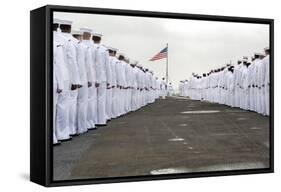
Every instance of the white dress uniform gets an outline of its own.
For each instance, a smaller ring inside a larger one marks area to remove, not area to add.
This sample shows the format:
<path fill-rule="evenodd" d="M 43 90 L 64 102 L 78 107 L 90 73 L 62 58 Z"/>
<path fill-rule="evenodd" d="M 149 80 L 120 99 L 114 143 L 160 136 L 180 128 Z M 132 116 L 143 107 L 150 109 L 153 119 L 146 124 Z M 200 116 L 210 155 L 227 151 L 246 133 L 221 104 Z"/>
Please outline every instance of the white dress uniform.
<path fill-rule="evenodd" d="M 181 80 L 178 87 L 179 91 L 179 96 L 184 96 L 184 93 L 183 95 L 184 91 L 184 84 Z"/>
<path fill-rule="evenodd" d="M 265 107 L 265 115 L 267 115 L 267 117 L 270 113 L 270 100 L 269 96 L 270 90 L 270 65 L 269 60 L 270 62 L 270 57 L 268 54 L 262 61 L 265 66 L 265 77 L 264 88 L 265 86 L 264 91 Z"/>
<path fill-rule="evenodd" d="M 60 33 L 61 35 L 65 40 L 65 53 L 67 65 L 69 70 L 70 78 L 70 86 L 73 85 L 81 85 L 77 61 L 76 44 L 77 43 L 75 38 L 69 33 Z M 76 133 L 76 109 L 77 103 L 78 89 L 74 89 L 76 90 L 70 90 L 69 95 L 69 134 L 71 135 L 75 135 Z"/>
<path fill-rule="evenodd" d="M 265 97 L 265 81 L 266 73 L 265 75 L 266 70 L 266 66 L 262 59 L 259 63 L 258 68 L 258 75 L 257 73 L 258 79 L 258 83 L 257 81 L 258 89 L 258 93 L 259 98 L 258 99 L 259 111 L 258 111 L 259 113 L 264 115 L 266 114 Z"/>
<path fill-rule="evenodd" d="M 58 140 L 65 140 L 70 138 L 69 118 L 70 88 L 70 73 L 69 66 L 67 62 L 67 45 L 66 47 L 67 42 L 66 38 L 59 32 L 54 32 L 54 41 L 58 42 L 62 47 L 61 54 L 63 54 L 63 59 L 60 60 L 62 61 L 58 63 L 60 66 L 62 70 L 62 76 L 63 86 L 62 91 L 58 96 L 57 100 L 56 123 L 56 136 Z"/>
<path fill-rule="evenodd" d="M 120 67 L 122 79 L 121 86 L 122 86 L 119 98 L 121 102 L 120 101 L 121 106 L 120 104 L 121 111 L 121 115 L 124 115 L 126 112 L 126 89 L 127 85 L 126 72 L 126 67 L 125 69 L 126 63 L 124 61 L 120 61 Z"/>
<path fill-rule="evenodd" d="M 212 71 L 205 77 L 201 78 L 201 77 L 193 74 L 188 83 L 189 84 L 187 88 L 188 92 L 190 98 L 194 100 L 199 100 L 203 98 L 208 101 L 221 104 L 225 104 L 232 107 L 238 107 L 245 110 L 251 110 L 259 113 L 263 115 L 269 115 L 270 100 L 269 95 L 270 88 L 269 65 L 269 55 L 262 59 L 256 58 L 258 56 L 263 56 L 260 54 L 255 54 L 255 58 L 252 63 L 249 63 L 247 57 L 243 57 L 243 64 L 238 62 L 237 65 L 218 70 Z M 184 96 L 184 85 L 182 80 L 179 85 L 179 94 Z"/>
<path fill-rule="evenodd" d="M 136 67 L 136 75 L 137 91 L 136 100 L 137 100 L 136 102 L 137 108 L 138 110 L 141 106 L 141 98 L 142 90 L 141 92 L 142 86 L 142 70 L 138 67 L 141 67 L 141 65 L 138 65 L 137 69 Z"/>
<path fill-rule="evenodd" d="M 174 90 L 172 85 L 170 84 L 169 83 L 168 90 L 168 95 L 171 96 L 174 94 Z"/>
<path fill-rule="evenodd" d="M 250 90 L 249 88 L 250 82 L 248 67 L 244 65 L 243 65 L 242 69 L 241 78 L 241 84 L 240 82 L 241 90 L 241 101 L 240 99 L 241 108 L 245 110 L 249 110 L 250 106 L 250 102 L 249 98 L 250 98 L 249 94 Z"/>
<path fill-rule="evenodd" d="M 115 68 L 116 72 L 116 101 L 119 101 L 117 102 L 116 103 L 116 110 L 118 118 L 122 113 L 122 110 L 121 109 L 123 104 L 122 91 L 122 87 L 124 79 L 123 80 L 122 72 L 122 68 L 121 61 L 117 60 L 115 64 L 116 64 Z"/>
<path fill-rule="evenodd" d="M 106 114 L 107 120 L 111 120 L 109 119 L 113 118 L 113 114 L 112 109 L 113 101 L 112 96 L 113 98 L 113 87 L 112 89 L 113 83 L 113 72 L 114 68 L 112 67 L 115 65 L 111 64 L 115 61 L 113 61 L 113 57 L 109 56 L 108 62 L 106 62 L 106 78 L 107 87 L 106 96 Z"/>
<path fill-rule="evenodd" d="M 111 58 L 112 77 L 112 111 L 111 109 L 112 113 L 112 118 L 114 118 L 118 117 L 118 106 L 117 104 L 118 100 L 118 96 L 117 79 L 117 70 L 116 70 L 118 62 L 117 58 L 114 56 L 110 56 Z"/>
<path fill-rule="evenodd" d="M 255 67 L 255 72 L 254 70 L 255 76 L 254 75 L 255 86 L 256 84 L 255 89 L 255 111 L 259 113 L 261 113 L 262 109 L 261 110 L 262 105 L 261 107 L 261 102 L 262 92 L 260 88 L 261 88 L 261 79 L 260 72 L 261 66 L 259 65 L 263 65 L 261 63 L 261 59 L 257 59 Z"/>
<path fill-rule="evenodd" d="M 78 89 L 77 108 L 77 134 L 80 134 L 86 132 L 88 128 L 87 126 L 87 122 L 88 102 L 88 80 L 87 71 L 90 67 L 86 65 L 86 56 L 88 49 L 89 48 L 82 43 L 82 42 L 77 40 L 76 48 L 77 56 L 77 62 L 79 69 L 80 80 L 82 87 Z"/>
<path fill-rule="evenodd" d="M 227 78 L 226 88 L 227 88 L 226 100 L 226 104 L 233 107 L 234 105 L 234 76 L 232 72 L 230 70 L 227 74 L 226 78 Z"/>
<path fill-rule="evenodd" d="M 163 79 L 161 82 L 161 93 L 162 99 L 165 99 L 166 95 L 166 91 L 167 87 L 166 83 Z"/>
<path fill-rule="evenodd" d="M 87 109 L 87 118 L 86 125 L 87 129 L 91 129 L 95 128 L 95 124 L 97 120 L 97 88 L 95 87 L 96 77 L 96 69 L 94 60 L 95 58 L 95 50 L 93 46 L 93 42 L 90 40 L 83 40 L 82 43 L 85 47 L 85 63 L 87 74 L 87 79 L 88 83 L 92 84 L 88 89 Z"/>
<path fill-rule="evenodd" d="M 235 107 L 240 107 L 240 100 L 241 90 L 240 86 L 241 70 L 242 64 L 239 64 L 235 66 L 234 71 L 235 87 Z"/>
<path fill-rule="evenodd" d="M 137 78 L 138 68 L 134 66 L 132 69 L 132 99 L 131 101 L 132 111 L 136 111 L 138 108 L 138 83 Z"/>
<path fill-rule="evenodd" d="M 63 70 L 62 63 L 64 62 L 63 53 L 63 48 L 61 44 L 55 40 L 54 39 L 53 48 L 53 144 L 54 144 L 58 143 L 57 136 L 56 120 L 57 110 L 57 101 L 59 94 L 57 91 L 58 89 L 63 90 L 64 83 L 63 80 Z"/>
<path fill-rule="evenodd" d="M 126 83 L 125 87 L 127 88 L 124 89 L 124 93 L 125 113 L 127 113 L 131 111 L 131 97 L 130 93 L 131 81 L 131 67 L 128 63 L 124 62 L 125 78 Z"/>
<path fill-rule="evenodd" d="M 96 76 L 96 81 L 99 85 L 97 88 L 97 123 L 95 124 L 102 125 L 106 125 L 107 116 L 106 115 L 106 93 L 107 89 L 106 84 L 107 79 L 106 74 L 106 66 L 108 65 L 109 59 L 109 55 L 107 49 L 102 45 L 98 44 L 94 44 L 95 52 L 96 52 L 95 56 Z"/>
<path fill-rule="evenodd" d="M 250 78 L 249 79 L 249 98 L 250 102 L 249 106 L 249 110 L 254 111 L 255 101 L 255 93 L 254 95 L 255 87 L 254 88 L 255 84 L 254 77 L 255 73 L 254 75 L 255 63 L 255 59 L 248 68 L 248 74 Z"/>

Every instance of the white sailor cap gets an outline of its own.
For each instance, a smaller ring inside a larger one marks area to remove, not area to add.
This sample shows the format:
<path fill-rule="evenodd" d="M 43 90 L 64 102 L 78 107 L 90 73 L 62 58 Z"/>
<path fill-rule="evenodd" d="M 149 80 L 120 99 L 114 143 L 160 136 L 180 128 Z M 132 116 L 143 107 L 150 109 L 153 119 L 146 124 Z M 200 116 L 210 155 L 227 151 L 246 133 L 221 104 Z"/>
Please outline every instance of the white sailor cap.
<path fill-rule="evenodd" d="M 103 35 L 101 33 L 97 32 L 92 32 L 92 35 L 98 37 L 102 37 Z"/>
<path fill-rule="evenodd" d="M 72 21 L 68 20 L 59 20 L 61 21 L 60 24 L 63 25 L 72 25 Z"/>
<path fill-rule="evenodd" d="M 75 30 L 71 30 L 71 34 L 74 35 L 83 35 L 83 32 L 82 31 L 78 29 L 73 29 Z"/>
<path fill-rule="evenodd" d="M 131 64 L 133 65 L 137 65 L 139 63 L 137 62 L 139 61 L 133 60 Z"/>
<path fill-rule="evenodd" d="M 92 29 L 91 29 L 87 27 L 83 27 L 79 29 L 81 30 L 79 31 L 82 31 L 84 33 L 92 33 Z"/>
<path fill-rule="evenodd" d="M 57 18 L 54 18 L 53 21 L 53 23 L 60 24 L 61 24 L 61 20 Z"/>
<path fill-rule="evenodd" d="M 270 50 L 270 48 L 268 46 L 264 48 L 264 51 Z"/>

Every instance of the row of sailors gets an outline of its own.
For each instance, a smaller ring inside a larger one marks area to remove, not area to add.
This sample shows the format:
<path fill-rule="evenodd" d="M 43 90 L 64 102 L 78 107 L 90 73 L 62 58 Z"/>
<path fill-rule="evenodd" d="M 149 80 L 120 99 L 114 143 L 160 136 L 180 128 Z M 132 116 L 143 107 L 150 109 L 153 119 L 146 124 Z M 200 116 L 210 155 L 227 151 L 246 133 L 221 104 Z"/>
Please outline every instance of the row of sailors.
<path fill-rule="evenodd" d="M 179 87 L 179 94 L 182 96 L 187 96 L 195 100 L 203 100 L 215 103 L 224 104 L 233 107 L 238 107 L 245 110 L 255 111 L 263 115 L 269 116 L 270 112 L 270 100 L 269 96 L 270 90 L 270 50 L 268 47 L 264 49 L 265 54 L 256 53 L 250 62 L 247 57 L 243 57 L 243 60 L 238 60 L 237 65 L 228 65 L 215 70 L 212 70 L 208 73 L 201 76 L 192 74 L 194 75 L 189 80 L 181 81 Z"/>
<path fill-rule="evenodd" d="M 87 132 L 90 129 L 94 129 L 99 125 L 106 125 L 107 121 L 138 109 L 154 101 L 161 96 L 164 97 L 167 93 L 167 86 L 164 78 L 160 80 L 153 76 L 153 72 L 145 68 L 136 62 L 131 63 L 125 58 L 124 54 L 120 54 L 117 60 L 117 49 L 105 46 L 101 44 L 102 34 L 94 32 L 89 28 L 85 28 L 75 31 L 71 29 L 72 22 L 67 20 L 54 19 L 53 28 L 53 59 L 54 71 L 53 88 L 54 98 L 53 107 L 54 111 L 53 140 L 54 145 L 61 141 L 68 140 L 73 136 Z"/>

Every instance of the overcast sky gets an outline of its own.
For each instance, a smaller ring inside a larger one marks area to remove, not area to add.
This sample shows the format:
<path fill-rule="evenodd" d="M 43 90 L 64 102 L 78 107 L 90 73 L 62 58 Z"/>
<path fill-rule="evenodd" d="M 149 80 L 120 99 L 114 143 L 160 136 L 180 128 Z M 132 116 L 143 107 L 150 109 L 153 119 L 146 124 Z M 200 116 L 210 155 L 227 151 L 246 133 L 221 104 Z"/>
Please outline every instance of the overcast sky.
<path fill-rule="evenodd" d="M 153 70 L 156 76 L 161 77 L 165 77 L 165 69 L 166 59 L 151 62 L 147 61 L 153 56 L 163 49 L 169 43 L 169 79 L 176 89 L 180 80 L 187 79 L 191 76 L 192 72 L 201 74 L 217 67 L 224 65 L 228 62 L 236 63 L 243 56 L 251 56 L 256 52 L 263 52 L 263 48 L 269 45 L 269 25 L 261 24 L 252 24 L 223 22 L 203 21 L 173 19 L 151 18 L 137 17 L 117 16 L 90 14 L 56 12 L 53 17 L 61 19 L 68 19 L 73 21 L 73 28 L 78 28 L 86 26 L 91 28 L 95 31 L 103 33 L 103 44 L 117 48 L 132 60 L 137 60 L 143 65 Z"/>

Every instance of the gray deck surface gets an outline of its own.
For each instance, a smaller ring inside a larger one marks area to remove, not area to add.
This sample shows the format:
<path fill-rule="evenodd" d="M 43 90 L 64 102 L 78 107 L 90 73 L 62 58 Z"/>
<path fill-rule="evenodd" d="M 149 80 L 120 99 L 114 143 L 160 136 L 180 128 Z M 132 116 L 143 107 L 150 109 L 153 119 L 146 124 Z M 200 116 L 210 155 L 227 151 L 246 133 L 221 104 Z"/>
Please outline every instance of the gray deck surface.
<path fill-rule="evenodd" d="M 206 171 L 228 170 L 262 168 L 269 167 L 269 118 L 256 113 L 242 110 L 222 105 L 190 100 L 190 99 L 175 97 L 170 97 L 164 100 L 159 99 L 154 103 L 116 119 L 111 120 L 106 127 L 100 127 L 85 134 L 75 137 L 70 141 L 66 142 L 54 147 L 54 180 L 60 180 L 127 176 L 174 173 Z"/>

